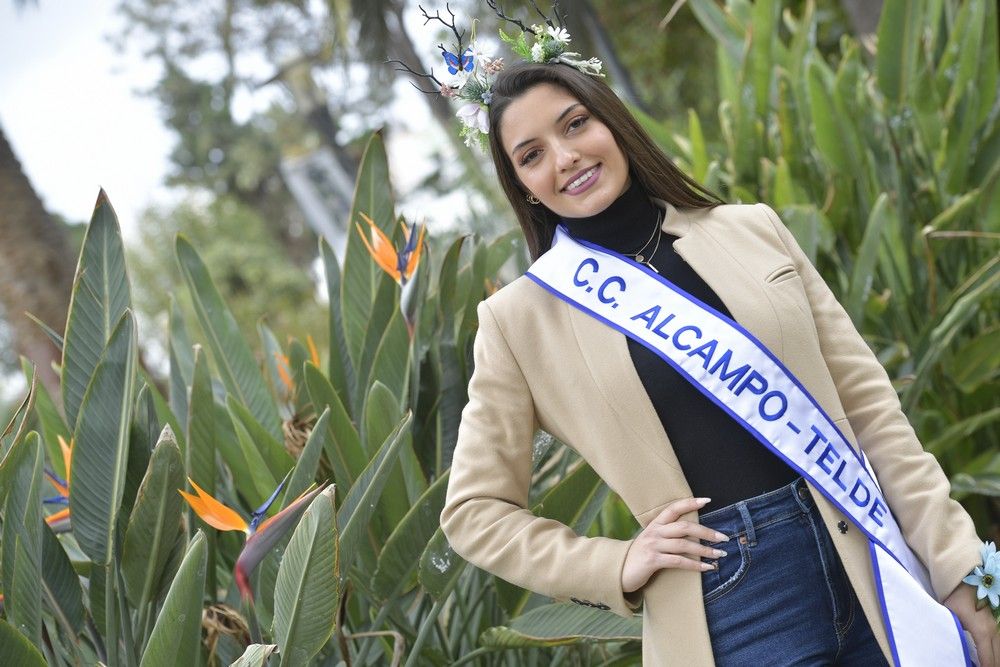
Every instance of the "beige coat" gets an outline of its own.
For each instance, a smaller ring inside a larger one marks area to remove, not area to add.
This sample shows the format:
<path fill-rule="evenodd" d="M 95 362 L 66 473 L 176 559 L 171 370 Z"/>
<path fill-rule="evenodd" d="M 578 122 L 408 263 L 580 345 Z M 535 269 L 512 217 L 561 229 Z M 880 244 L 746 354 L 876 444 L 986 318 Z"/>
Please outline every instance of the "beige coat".
<path fill-rule="evenodd" d="M 624 335 L 562 301 L 523 275 L 481 303 L 468 403 L 463 412 L 441 524 L 453 550 L 473 564 L 519 586 L 553 598 L 597 606 L 626 617 L 634 615 L 621 587 L 621 572 L 631 540 L 579 536 L 563 523 L 533 515 L 527 508 L 532 467 L 533 431 L 541 427 L 578 452 L 623 501 L 643 528 L 671 501 L 691 496 L 691 490 L 630 357 Z M 766 345 L 808 389 L 855 447 L 860 440 L 909 545 L 929 569 L 935 596 L 942 601 L 979 560 L 979 540 L 969 515 L 949 495 L 949 483 L 932 454 L 925 453 L 903 413 L 887 374 L 825 283 L 776 214 L 768 205 L 725 205 L 710 209 L 678 209 L 658 200 L 667 213 L 661 229 L 679 237 L 673 247 L 722 299 L 736 320 Z M 693 570 L 662 569 L 631 599 L 642 604 L 644 664 L 651 667 L 714 665 L 702 600 L 701 575 Z M 818 492 L 812 493 L 876 637 L 887 657 L 890 653 L 875 591 L 866 538 L 852 524 L 845 534 L 836 527 L 845 517 Z"/>

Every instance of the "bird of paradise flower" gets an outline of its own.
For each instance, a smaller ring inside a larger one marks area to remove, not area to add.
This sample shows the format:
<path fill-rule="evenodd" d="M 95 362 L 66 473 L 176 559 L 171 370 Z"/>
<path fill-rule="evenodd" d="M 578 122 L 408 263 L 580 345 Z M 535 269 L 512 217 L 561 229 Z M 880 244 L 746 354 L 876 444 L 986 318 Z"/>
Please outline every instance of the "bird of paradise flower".
<path fill-rule="evenodd" d="M 201 488 L 189 476 L 188 481 L 196 493 L 191 494 L 179 489 L 178 491 L 201 520 L 220 531 L 242 531 L 247 537 L 235 566 L 235 579 L 243 600 L 252 604 L 253 594 L 250 577 L 255 568 L 275 545 L 294 525 L 313 499 L 327 486 L 326 482 L 320 485 L 313 484 L 284 509 L 269 518 L 263 518 L 291 475 L 290 471 L 267 500 L 252 513 L 249 522 L 234 509 L 225 505 Z"/>
<path fill-rule="evenodd" d="M 403 248 L 398 251 L 390 239 L 375 223 L 368 215 L 359 212 L 360 216 L 368 223 L 370 229 L 371 243 L 367 238 L 360 224 L 356 222 L 356 227 L 367 250 L 377 265 L 402 287 L 400 306 L 409 334 L 412 338 L 416 316 L 417 304 L 415 287 L 417 282 L 411 280 L 416 272 L 420 261 L 426 227 L 414 223 L 408 226 L 401 220 L 400 224 L 403 229 L 404 237 Z"/>
<path fill-rule="evenodd" d="M 50 468 L 45 468 L 45 473 L 58 495 L 47 498 L 42 501 L 46 504 L 67 505 L 62 509 L 44 518 L 46 522 L 56 534 L 70 531 L 70 508 L 68 507 L 70 488 L 72 455 L 74 443 L 72 439 L 68 445 L 60 434 L 58 440 L 64 464 L 65 480 L 60 477 Z"/>
<path fill-rule="evenodd" d="M 411 278 L 419 263 L 422 249 L 425 230 L 425 226 L 420 226 L 419 232 L 415 233 L 417 223 L 407 226 L 404 222 L 399 221 L 404 233 L 404 247 L 398 251 L 390 239 L 375 223 L 371 218 L 364 213 L 358 213 L 368 223 L 371 234 L 371 243 L 366 237 L 360 223 L 356 222 L 356 226 L 368 251 L 378 266 L 402 286 Z"/>

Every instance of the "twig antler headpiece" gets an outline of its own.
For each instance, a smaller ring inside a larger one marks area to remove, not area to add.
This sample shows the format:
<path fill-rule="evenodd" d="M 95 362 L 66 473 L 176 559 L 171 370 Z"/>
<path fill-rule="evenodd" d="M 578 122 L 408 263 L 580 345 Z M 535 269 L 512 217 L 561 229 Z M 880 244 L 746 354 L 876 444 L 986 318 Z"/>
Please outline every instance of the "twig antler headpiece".
<path fill-rule="evenodd" d="M 442 43 L 438 45 L 452 80 L 448 84 L 441 81 L 432 73 L 418 72 L 399 60 L 389 60 L 398 65 L 397 69 L 428 80 L 437 85 L 437 90 L 428 90 L 413 84 L 420 91 L 429 94 L 438 94 L 467 101 L 455 114 L 463 121 L 460 133 L 469 147 L 475 141 L 486 152 L 489 128 L 488 109 L 492 99 L 492 87 L 495 76 L 503 67 L 503 59 L 485 56 L 476 47 L 474 22 L 472 35 L 468 45 L 464 43 L 465 32 L 456 27 L 455 16 L 446 2 L 446 10 L 450 16 L 450 21 L 443 18 L 438 10 L 433 16 L 418 4 L 426 23 L 436 20 L 451 30 L 456 39 L 453 51 L 447 50 Z M 533 0 L 532 5 L 545 24 L 526 26 L 520 21 L 507 15 L 497 0 L 487 0 L 487 4 L 499 18 L 517 26 L 521 31 L 516 37 L 508 35 L 501 28 L 498 35 L 519 56 L 527 61 L 539 63 L 562 63 L 573 67 L 586 74 L 603 77 L 601 61 L 595 58 L 583 60 L 579 53 L 566 50 L 571 38 L 564 26 L 564 17 L 560 12 L 557 0 L 553 4 L 554 22 L 544 14 Z M 533 43 L 527 42 L 529 34 Z"/>

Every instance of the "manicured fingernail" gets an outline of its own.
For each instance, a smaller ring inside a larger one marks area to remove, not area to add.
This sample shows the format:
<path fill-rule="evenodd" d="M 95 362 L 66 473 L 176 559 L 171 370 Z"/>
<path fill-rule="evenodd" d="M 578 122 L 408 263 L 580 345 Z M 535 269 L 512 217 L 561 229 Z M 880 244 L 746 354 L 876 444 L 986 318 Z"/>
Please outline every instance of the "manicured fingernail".
<path fill-rule="evenodd" d="M 704 498 L 698 498 L 696 499 L 697 503 L 701 506 L 703 506 L 712 500 L 710 498 L 706 498 L 702 497 Z"/>
<path fill-rule="evenodd" d="M 714 569 L 714 566 L 710 563 L 703 563 L 705 562 L 701 563 L 701 569 L 704 570 L 710 570 Z"/>
<path fill-rule="evenodd" d="M 716 557 L 723 557 L 729 555 L 726 551 L 715 549 L 713 552 Z"/>
<path fill-rule="evenodd" d="M 715 540 L 718 542 L 722 542 L 729 541 L 730 538 L 724 534 L 720 532 L 716 532 L 715 535 Z"/>

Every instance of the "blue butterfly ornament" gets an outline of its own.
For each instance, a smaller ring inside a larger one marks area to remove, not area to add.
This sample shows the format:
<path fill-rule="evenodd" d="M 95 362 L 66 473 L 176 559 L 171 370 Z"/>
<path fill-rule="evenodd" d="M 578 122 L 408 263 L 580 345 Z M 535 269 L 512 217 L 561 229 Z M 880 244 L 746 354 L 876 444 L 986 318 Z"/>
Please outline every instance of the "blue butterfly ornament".
<path fill-rule="evenodd" d="M 474 66 L 474 59 L 471 47 L 466 48 L 460 57 L 448 51 L 443 46 L 441 48 L 443 57 L 448 69 L 449 73 L 453 75 L 457 74 L 461 70 L 468 71 L 472 71 Z"/>

